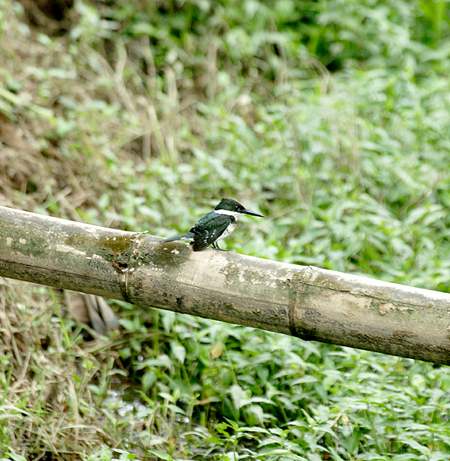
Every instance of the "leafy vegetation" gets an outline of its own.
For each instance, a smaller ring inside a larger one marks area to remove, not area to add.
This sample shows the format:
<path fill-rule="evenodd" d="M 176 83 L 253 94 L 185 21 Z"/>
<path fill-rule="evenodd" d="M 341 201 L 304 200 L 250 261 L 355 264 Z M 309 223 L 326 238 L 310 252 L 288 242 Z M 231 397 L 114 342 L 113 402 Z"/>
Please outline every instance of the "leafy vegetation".
<path fill-rule="evenodd" d="M 225 243 L 235 251 L 296 264 L 306 264 L 449 292 L 450 266 L 450 141 L 449 21 L 446 1 L 394 1 L 203 1 L 113 2 L 94 5 L 80 0 L 75 5 L 78 16 L 67 34 L 53 37 L 27 25 L 24 7 L 9 0 L 0 0 L 0 203 L 65 218 L 164 236 L 185 231 L 225 195 L 269 216 L 265 221 L 246 219 Z M 84 343 L 82 327 L 65 315 L 65 298 L 46 288 L 0 280 L 0 452 L 5 459 L 164 460 L 394 460 L 450 460 L 449 383 L 448 368 L 367 352 L 302 341 L 281 335 L 112 302 L 121 319 L 122 332 Z"/>

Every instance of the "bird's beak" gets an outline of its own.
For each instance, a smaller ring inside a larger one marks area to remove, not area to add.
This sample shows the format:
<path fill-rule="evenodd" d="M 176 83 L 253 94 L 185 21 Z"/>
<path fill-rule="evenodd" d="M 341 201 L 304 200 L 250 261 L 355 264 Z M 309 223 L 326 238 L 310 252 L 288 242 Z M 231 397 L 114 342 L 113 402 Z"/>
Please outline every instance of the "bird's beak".
<path fill-rule="evenodd" d="M 245 210 L 240 211 L 240 213 L 249 215 L 259 217 L 265 218 L 265 216 L 261 214 L 255 212 L 247 209 L 243 209 Z"/>

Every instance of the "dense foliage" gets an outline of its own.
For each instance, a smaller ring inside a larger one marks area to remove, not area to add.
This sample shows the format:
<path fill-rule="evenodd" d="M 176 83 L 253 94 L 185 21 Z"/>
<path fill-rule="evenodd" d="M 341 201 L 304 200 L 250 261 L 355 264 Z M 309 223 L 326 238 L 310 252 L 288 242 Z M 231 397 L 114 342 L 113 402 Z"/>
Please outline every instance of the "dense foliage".
<path fill-rule="evenodd" d="M 266 1 L 113 1 L 92 5 L 80 0 L 76 4 L 77 18 L 67 35 L 54 38 L 26 26 L 24 8 L 9 0 L 0 0 L 0 200 L 10 206 L 72 219 L 164 236 L 185 231 L 224 196 L 230 196 L 270 217 L 263 221 L 246 219 L 225 242 L 234 251 L 296 264 L 309 264 L 447 292 L 450 285 L 450 138 L 450 33 L 445 1 L 368 0 Z M 72 459 L 76 454 L 86 460 L 136 459 L 286 460 L 450 460 L 450 379 L 446 367 L 316 343 L 151 309 L 144 311 L 122 303 L 111 303 L 121 317 L 122 333 L 84 343 L 80 326 L 62 316 L 64 300 L 45 288 L 32 288 L 4 281 L 0 285 L 1 319 L 0 380 L 4 391 L 0 401 L 0 454 L 13 459 Z"/>

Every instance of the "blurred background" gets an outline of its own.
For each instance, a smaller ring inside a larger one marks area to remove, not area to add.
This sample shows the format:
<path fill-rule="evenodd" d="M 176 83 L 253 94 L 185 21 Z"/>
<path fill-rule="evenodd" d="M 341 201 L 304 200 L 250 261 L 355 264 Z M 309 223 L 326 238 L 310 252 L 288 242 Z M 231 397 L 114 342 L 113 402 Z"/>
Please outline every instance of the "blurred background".
<path fill-rule="evenodd" d="M 0 0 L 0 204 L 76 221 L 162 236 L 184 232 L 226 196 L 268 216 L 267 220 L 244 219 L 222 246 L 237 252 L 288 263 L 310 265 L 430 289 L 449 291 L 450 263 L 450 10 L 442 0 L 232 0 L 226 1 L 126 0 Z M 110 301 L 122 329 L 103 337 L 89 330 L 69 316 L 67 297 L 46 287 L 0 279 L 0 453 L 5 459 L 86 460 L 138 459 L 153 460 L 443 460 L 450 459 L 450 378 L 446 367 L 312 342 L 236 326 Z"/>

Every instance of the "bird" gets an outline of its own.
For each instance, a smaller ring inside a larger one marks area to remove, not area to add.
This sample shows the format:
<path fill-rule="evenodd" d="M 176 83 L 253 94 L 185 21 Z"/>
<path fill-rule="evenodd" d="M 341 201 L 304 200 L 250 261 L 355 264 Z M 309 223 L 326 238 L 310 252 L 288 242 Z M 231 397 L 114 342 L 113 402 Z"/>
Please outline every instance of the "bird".
<path fill-rule="evenodd" d="M 193 251 L 202 251 L 211 245 L 213 249 L 225 251 L 218 246 L 217 241 L 225 238 L 231 234 L 235 228 L 238 220 L 238 216 L 242 214 L 265 218 L 263 215 L 247 209 L 241 204 L 235 200 L 228 198 L 222 198 L 220 202 L 212 212 L 208 213 L 198 220 L 198 221 L 187 233 L 162 240 L 162 242 L 169 242 L 179 240 L 185 240 L 190 241 L 190 245 L 192 245 Z"/>

